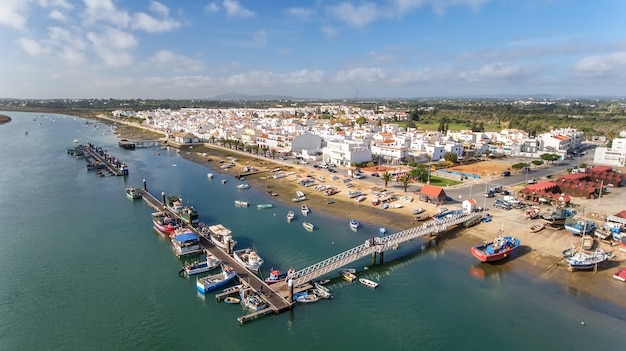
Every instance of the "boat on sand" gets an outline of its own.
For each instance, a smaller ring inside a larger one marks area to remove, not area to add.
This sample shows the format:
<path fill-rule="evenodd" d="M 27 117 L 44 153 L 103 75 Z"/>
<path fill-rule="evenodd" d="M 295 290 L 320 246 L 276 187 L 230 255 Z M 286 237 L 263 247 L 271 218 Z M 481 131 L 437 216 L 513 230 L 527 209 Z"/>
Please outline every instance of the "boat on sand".
<path fill-rule="evenodd" d="M 519 247 L 520 243 L 519 239 L 511 236 L 502 236 L 502 228 L 493 242 L 475 246 L 471 248 L 471 253 L 482 262 L 490 262 L 500 260 L 508 257 L 511 253 L 513 251 Z"/>

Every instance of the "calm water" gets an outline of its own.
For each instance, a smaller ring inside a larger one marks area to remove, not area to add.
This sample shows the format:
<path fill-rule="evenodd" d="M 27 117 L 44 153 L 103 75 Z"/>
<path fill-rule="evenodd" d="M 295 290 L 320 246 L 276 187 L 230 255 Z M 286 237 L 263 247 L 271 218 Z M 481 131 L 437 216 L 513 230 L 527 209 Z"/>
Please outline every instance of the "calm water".
<path fill-rule="evenodd" d="M 240 327 L 235 319 L 245 313 L 240 306 L 216 303 L 211 293 L 204 298 L 196 293 L 194 281 L 177 276 L 182 262 L 174 256 L 169 244 L 151 230 L 150 209 L 143 202 L 127 200 L 123 190 L 127 184 L 139 186 L 145 178 L 152 194 L 179 194 L 201 212 L 201 220 L 208 224 L 221 223 L 233 230 L 240 247 L 255 246 L 265 259 L 264 273 L 273 268 L 302 268 L 353 246 L 378 233 L 373 224 L 354 234 L 348 228 L 347 221 L 321 216 L 314 209 L 310 219 L 318 228 L 313 234 L 303 230 L 301 217 L 289 225 L 284 218 L 287 211 L 297 207 L 276 203 L 273 210 L 256 210 L 255 204 L 274 200 L 255 190 L 238 191 L 233 177 L 226 185 L 206 179 L 207 168 L 186 161 L 174 151 L 154 148 L 131 151 L 120 149 L 110 127 L 67 116 L 6 112 L 14 121 L 0 127 L 0 159 L 3 165 L 0 175 L 0 236 L 0 350 L 181 350 L 214 349 L 247 350 L 252 348 L 314 350 L 322 348 L 377 350 L 594 350 L 623 347 L 626 337 L 626 310 L 527 275 L 506 265 L 479 266 L 468 252 L 459 252 L 443 245 L 426 249 L 419 240 L 402 245 L 398 251 L 386 253 L 387 264 L 358 273 L 381 283 L 376 291 L 335 278 L 330 285 L 336 298 L 310 305 L 298 305 L 293 311 L 263 318 Z M 130 177 L 99 177 L 85 169 L 84 161 L 65 154 L 75 138 L 103 146 L 130 165 Z M 233 199 L 248 200 L 254 205 L 248 208 L 234 208 Z M 353 265 L 360 270 L 372 263 L 368 257 Z M 485 274 L 485 279 L 477 279 L 469 270 Z"/>

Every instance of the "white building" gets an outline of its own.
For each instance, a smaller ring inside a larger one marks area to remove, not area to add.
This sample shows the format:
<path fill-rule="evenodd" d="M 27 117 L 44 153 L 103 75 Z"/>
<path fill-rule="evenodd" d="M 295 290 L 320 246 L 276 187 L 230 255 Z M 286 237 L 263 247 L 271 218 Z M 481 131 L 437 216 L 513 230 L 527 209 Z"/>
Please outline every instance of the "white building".
<path fill-rule="evenodd" d="M 354 164 L 372 161 L 372 154 L 370 149 L 364 144 L 358 141 L 346 140 L 342 141 L 329 141 L 326 146 L 322 148 L 323 160 L 327 163 L 336 165 L 340 165 L 348 167 Z"/>
<path fill-rule="evenodd" d="M 622 167 L 625 166 L 626 154 L 626 138 L 614 138 L 612 144 L 612 148 L 600 147 L 596 147 L 594 155 L 594 164 L 607 165 Z"/>

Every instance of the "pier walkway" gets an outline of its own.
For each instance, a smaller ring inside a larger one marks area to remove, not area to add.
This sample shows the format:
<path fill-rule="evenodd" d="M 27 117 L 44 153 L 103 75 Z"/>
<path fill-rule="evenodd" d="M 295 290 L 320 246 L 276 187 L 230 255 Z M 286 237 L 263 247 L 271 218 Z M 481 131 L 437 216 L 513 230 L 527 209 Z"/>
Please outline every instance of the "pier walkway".
<path fill-rule="evenodd" d="M 86 145 L 88 146 L 83 146 L 82 149 L 84 153 L 86 158 L 91 157 L 96 160 L 105 165 L 109 172 L 117 176 L 121 176 L 128 175 L 128 169 L 125 163 L 119 161 L 115 158 L 109 155 L 104 151 L 100 148 L 98 148 L 91 144 Z"/>

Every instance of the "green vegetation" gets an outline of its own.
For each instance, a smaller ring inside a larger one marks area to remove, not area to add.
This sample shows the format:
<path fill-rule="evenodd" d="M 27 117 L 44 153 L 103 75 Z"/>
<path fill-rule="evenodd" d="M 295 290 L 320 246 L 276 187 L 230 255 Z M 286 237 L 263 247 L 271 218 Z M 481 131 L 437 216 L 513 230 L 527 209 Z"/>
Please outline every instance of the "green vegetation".
<path fill-rule="evenodd" d="M 430 175 L 430 185 L 445 187 L 446 186 L 450 186 L 460 184 L 463 182 L 459 181 Z"/>

